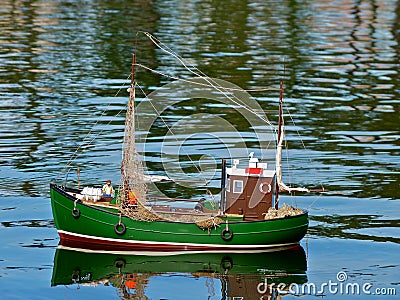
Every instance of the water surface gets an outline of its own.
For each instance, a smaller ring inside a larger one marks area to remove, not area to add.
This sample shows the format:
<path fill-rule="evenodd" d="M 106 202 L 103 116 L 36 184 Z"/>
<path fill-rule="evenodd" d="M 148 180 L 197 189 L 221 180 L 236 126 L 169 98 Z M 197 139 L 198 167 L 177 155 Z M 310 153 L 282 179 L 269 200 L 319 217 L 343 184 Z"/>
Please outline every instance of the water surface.
<path fill-rule="evenodd" d="M 3 242 L 0 248 L 0 277 L 2 293 L 8 299 L 86 298 L 91 297 L 114 299 L 125 297 L 115 285 L 102 283 L 95 287 L 79 284 L 51 286 L 58 238 L 52 219 L 48 190 L 51 179 L 65 180 L 66 173 L 61 171 L 71 162 L 70 182 L 77 185 L 76 166 L 81 168 L 81 182 L 100 184 L 109 178 L 118 183 L 124 120 L 123 110 L 126 104 L 131 54 L 135 47 L 140 63 L 172 76 L 189 77 L 189 73 L 170 56 L 158 49 L 141 34 L 136 37 L 137 31 L 148 31 L 209 76 L 225 80 L 246 89 L 272 88 L 252 93 L 271 121 L 275 123 L 279 82 L 284 80 L 290 164 L 284 175 L 287 181 L 297 185 L 329 189 L 329 194 L 303 197 L 284 197 L 286 202 L 308 208 L 310 212 L 310 231 L 301 244 L 304 250 L 306 267 L 301 276 L 306 282 L 320 284 L 335 279 L 340 270 L 348 275 L 347 282 L 370 283 L 376 288 L 395 288 L 400 294 L 399 241 L 400 123 L 399 52 L 400 8 L 398 1 L 233 1 L 134 1 L 19 1 L 3 0 L 0 5 L 0 193 L 0 235 Z M 147 277 L 144 294 L 151 299 L 191 299 L 223 299 L 258 296 L 254 290 L 265 272 L 259 271 L 240 278 L 227 291 L 226 278 L 181 270 L 156 270 Z M 180 103 L 165 112 L 165 121 L 170 125 L 200 113 L 225 119 L 240 132 L 248 150 L 259 151 L 253 130 L 241 115 L 212 101 L 191 99 Z M 226 155 L 228 143 L 234 143 L 231 131 L 222 128 L 219 133 L 227 139 L 225 144 L 210 136 L 198 135 L 186 140 L 178 158 L 188 178 L 198 176 L 198 169 L 184 159 L 188 153 L 193 160 L 206 167 L 218 166 L 220 158 Z M 159 120 L 150 130 L 151 136 L 145 154 L 147 167 L 155 174 L 163 173 L 159 146 L 166 132 L 164 123 Z M 138 69 L 137 81 L 146 93 L 173 80 Z M 165 192 L 173 196 L 200 197 L 205 190 L 185 187 L 167 186 Z M 360 298 L 364 296 L 327 293 L 327 298 Z M 178 153 L 171 145 L 163 150 L 170 154 Z M 202 131 L 216 129 L 204 121 Z M 255 269 L 271 268 L 266 262 Z M 218 173 L 202 173 L 216 178 Z M 108 277 L 119 271 L 109 270 Z M 219 185 L 213 184 L 213 193 Z M 384 298 L 376 295 L 369 298 Z"/>

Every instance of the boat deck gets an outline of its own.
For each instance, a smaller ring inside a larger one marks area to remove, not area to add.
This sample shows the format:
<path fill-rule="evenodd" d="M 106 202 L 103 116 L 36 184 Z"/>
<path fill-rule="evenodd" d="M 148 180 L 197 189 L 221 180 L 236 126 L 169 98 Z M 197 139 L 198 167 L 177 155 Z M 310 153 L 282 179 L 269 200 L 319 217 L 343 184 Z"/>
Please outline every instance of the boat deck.
<path fill-rule="evenodd" d="M 218 211 L 209 211 L 205 212 L 197 209 L 191 208 L 176 207 L 166 204 L 153 204 L 151 205 L 146 205 L 146 208 L 155 213 L 159 214 L 168 215 L 172 215 L 177 218 L 178 218 L 188 215 L 194 216 L 208 217 L 212 217 L 217 215 Z M 110 202 L 110 199 L 100 199 L 95 201 L 93 200 L 86 200 L 82 194 L 71 192 L 66 192 L 75 198 L 79 199 L 86 205 L 104 208 L 110 209 L 119 210 L 119 206 L 117 204 Z"/>

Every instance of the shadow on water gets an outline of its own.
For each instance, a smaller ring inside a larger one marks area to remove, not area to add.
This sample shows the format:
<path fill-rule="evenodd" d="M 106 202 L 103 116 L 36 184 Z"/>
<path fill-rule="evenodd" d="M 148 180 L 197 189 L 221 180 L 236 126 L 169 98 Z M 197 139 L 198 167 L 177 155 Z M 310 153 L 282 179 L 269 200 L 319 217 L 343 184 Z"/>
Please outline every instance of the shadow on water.
<path fill-rule="evenodd" d="M 276 288 L 270 287 L 282 283 L 288 287 L 291 283 L 300 284 L 307 282 L 306 272 L 307 268 L 306 256 L 302 247 L 298 245 L 269 252 L 241 253 L 200 253 L 170 252 L 166 253 L 154 252 L 138 252 L 130 254 L 94 253 L 87 249 L 77 249 L 59 245 L 54 258 L 54 265 L 52 277 L 52 286 L 60 285 L 87 286 L 95 286 L 99 285 L 112 286 L 120 297 L 124 299 L 131 299 L 136 296 L 140 299 L 151 299 L 150 295 L 157 287 L 151 280 L 158 277 L 177 276 L 189 277 L 204 280 L 208 288 L 209 296 L 215 296 L 214 288 L 220 290 L 222 294 L 221 299 L 232 299 L 236 297 L 243 299 L 258 299 L 263 295 L 277 300 Z M 186 290 L 182 287 L 182 293 Z"/>
<path fill-rule="evenodd" d="M 51 220 L 31 220 L 15 221 L 11 221 L 1 222 L 2 226 L 7 227 L 15 227 L 19 226 L 28 227 L 42 227 L 53 228 L 54 226 L 54 222 L 51 218 Z"/>

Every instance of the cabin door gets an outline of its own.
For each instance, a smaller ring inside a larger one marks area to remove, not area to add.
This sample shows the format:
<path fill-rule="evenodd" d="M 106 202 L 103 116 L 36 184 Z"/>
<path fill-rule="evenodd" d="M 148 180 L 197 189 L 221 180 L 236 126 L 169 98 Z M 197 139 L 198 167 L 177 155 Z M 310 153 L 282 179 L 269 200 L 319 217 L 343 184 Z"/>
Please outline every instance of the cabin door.
<path fill-rule="evenodd" d="M 264 220 L 265 214 L 272 205 L 272 187 L 270 178 L 248 177 L 246 186 L 244 190 L 244 193 L 246 205 L 246 209 L 244 212 L 244 220 Z"/>

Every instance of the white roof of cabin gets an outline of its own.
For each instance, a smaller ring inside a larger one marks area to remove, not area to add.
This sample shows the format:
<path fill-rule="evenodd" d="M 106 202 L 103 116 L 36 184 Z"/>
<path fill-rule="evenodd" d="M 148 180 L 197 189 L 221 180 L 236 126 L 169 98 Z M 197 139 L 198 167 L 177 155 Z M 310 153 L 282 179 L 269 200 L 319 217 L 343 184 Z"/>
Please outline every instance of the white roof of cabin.
<path fill-rule="evenodd" d="M 269 170 L 263 169 L 262 173 L 261 175 L 255 174 L 250 174 L 246 173 L 246 169 L 238 168 L 227 168 L 226 171 L 228 175 L 248 176 L 255 176 L 268 177 L 272 178 L 275 174 L 275 170 Z"/>

